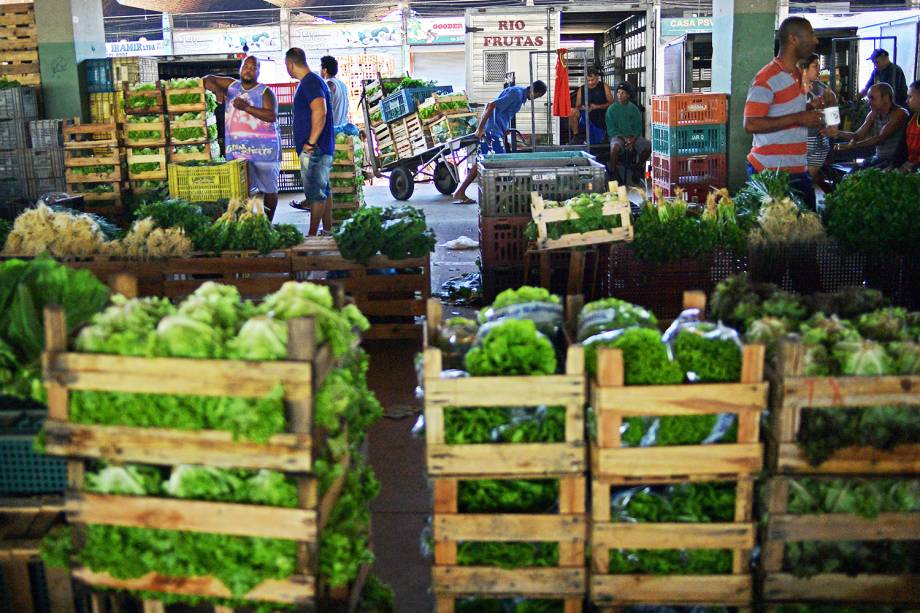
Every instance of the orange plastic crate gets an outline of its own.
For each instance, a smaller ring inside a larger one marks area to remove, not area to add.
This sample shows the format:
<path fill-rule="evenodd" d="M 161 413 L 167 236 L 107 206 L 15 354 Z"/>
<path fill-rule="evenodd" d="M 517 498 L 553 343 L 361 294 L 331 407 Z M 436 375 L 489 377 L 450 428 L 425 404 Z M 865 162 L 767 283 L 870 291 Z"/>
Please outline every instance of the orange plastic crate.
<path fill-rule="evenodd" d="M 682 126 L 726 123 L 727 117 L 727 100 L 725 94 L 697 93 L 693 94 L 671 94 L 652 97 L 652 123 L 673 126 Z"/>

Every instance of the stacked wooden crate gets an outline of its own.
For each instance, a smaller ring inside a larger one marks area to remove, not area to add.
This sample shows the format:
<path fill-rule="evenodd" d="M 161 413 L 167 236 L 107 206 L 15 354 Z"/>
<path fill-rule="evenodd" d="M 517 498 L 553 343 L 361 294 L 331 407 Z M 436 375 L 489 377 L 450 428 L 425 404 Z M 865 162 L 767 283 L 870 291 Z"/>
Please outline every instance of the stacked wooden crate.
<path fill-rule="evenodd" d="M 363 203 L 362 190 L 357 178 L 362 177 L 361 168 L 357 165 L 355 155 L 355 145 L 353 137 L 349 137 L 342 143 L 336 143 L 335 148 L 336 153 L 330 177 L 330 184 L 333 200 L 333 209 L 358 209 Z"/>
<path fill-rule="evenodd" d="M 84 83 L 89 95 L 90 120 L 94 123 L 103 123 L 113 120 L 117 123 L 121 136 L 126 120 L 124 86 L 139 83 L 156 83 L 158 79 L 158 61 L 152 58 L 123 57 L 86 60 L 82 63 Z"/>
<path fill-rule="evenodd" d="M 167 181 L 167 127 L 163 91 L 159 86 L 155 89 L 133 91 L 127 82 L 123 87 L 126 119 L 124 133 L 124 140 L 127 151 L 128 174 L 133 192 L 142 193 L 160 188 Z M 139 164 L 153 164 L 158 163 L 157 169 L 135 166 Z M 144 104 L 133 103 L 136 100 L 145 100 Z"/>
<path fill-rule="evenodd" d="M 318 542 L 344 485 L 349 462 L 347 452 L 341 461 L 345 468 L 323 494 L 314 468 L 325 437 L 322 429 L 314 423 L 315 394 L 336 363 L 328 345 L 315 345 L 314 321 L 299 318 L 288 322 L 289 351 L 287 360 L 260 363 L 257 369 L 242 361 L 131 357 L 67 352 L 64 313 L 55 307 L 46 310 L 46 384 L 49 389 L 49 420 L 46 425 L 47 453 L 67 458 L 69 489 L 66 503 L 76 550 L 86 546 L 85 534 L 93 526 L 117 526 L 123 529 L 146 529 L 255 538 L 296 541 L 296 556 L 290 576 L 263 581 L 240 598 L 263 605 L 312 606 L 323 589 L 318 580 Z M 143 394 L 187 394 L 260 399 L 278 388 L 283 383 L 287 430 L 262 442 L 239 440 L 231 432 L 75 423 L 71 418 L 70 398 L 74 392 L 88 390 Z M 296 508 L 147 496 L 100 495 L 88 492 L 84 480 L 86 461 L 99 461 L 173 467 L 184 464 L 216 468 L 278 471 L 294 478 L 300 499 Z M 234 597 L 226 583 L 215 576 L 171 577 L 152 571 L 137 577 L 123 578 L 80 565 L 72 569 L 73 578 L 95 589 L 141 592 L 145 611 L 163 611 L 157 595 L 225 599 Z"/>
<path fill-rule="evenodd" d="M 68 192 L 83 195 L 88 210 L 93 210 L 104 213 L 110 213 L 121 207 L 125 179 L 123 151 L 118 134 L 117 125 L 113 120 L 107 123 L 91 124 L 78 124 L 63 126 L 65 179 Z"/>
<path fill-rule="evenodd" d="M 425 135 L 430 147 L 437 143 L 444 142 L 453 138 L 473 133 L 476 127 L 476 114 L 470 111 L 468 100 L 466 94 L 435 94 L 419 106 L 419 114 L 422 118 Z"/>
<path fill-rule="evenodd" d="M 179 89 L 170 87 L 170 83 L 166 81 L 165 94 L 169 136 L 168 141 L 170 162 L 197 161 L 209 161 L 219 156 L 219 146 L 216 140 L 211 138 L 208 133 L 209 126 L 216 126 L 216 118 L 213 113 L 207 112 L 206 91 L 202 81 L 197 87 Z M 175 135 L 175 130 L 184 128 L 200 128 L 200 135 L 184 139 L 178 139 Z M 193 94 L 197 96 L 196 102 L 176 103 L 171 100 L 173 95 Z M 186 113 L 196 113 L 197 117 L 193 119 L 179 118 Z"/>
<path fill-rule="evenodd" d="M 599 348 L 597 354 L 597 376 L 591 382 L 591 404 L 596 415 L 597 433 L 591 447 L 592 514 L 591 525 L 592 574 L 590 592 L 592 602 L 602 609 L 638 605 L 700 605 L 752 607 L 754 596 L 750 559 L 757 539 L 754 518 L 754 480 L 762 467 L 763 451 L 759 442 L 760 418 L 767 405 L 767 384 L 763 381 L 764 347 L 759 345 L 744 346 L 740 382 L 731 383 L 625 386 L 623 354 L 619 349 Z M 622 489 L 696 483 L 721 483 L 734 490 L 734 516 L 730 522 L 670 523 L 632 522 L 611 517 L 611 498 Z M 701 416 L 732 413 L 738 426 L 735 443 L 634 447 L 625 446 L 620 429 L 630 417 Z M 713 558 L 730 553 L 730 568 L 727 574 L 613 574 L 614 559 L 622 561 L 644 551 L 710 550 Z"/>
<path fill-rule="evenodd" d="M 587 581 L 585 562 L 587 527 L 584 428 L 585 379 L 582 347 L 573 345 L 567 350 L 565 375 L 443 378 L 443 352 L 436 346 L 441 317 L 440 302 L 430 299 L 427 312 L 428 344 L 424 353 L 424 396 L 427 450 L 427 470 L 434 486 L 434 564 L 432 582 L 438 613 L 454 612 L 457 599 L 469 597 L 484 599 L 518 598 L 563 600 L 565 613 L 581 612 Z M 469 410 L 478 407 L 495 408 L 508 407 L 562 407 L 564 411 L 564 441 L 556 443 L 504 443 L 448 444 L 445 412 Z M 558 487 L 557 512 L 538 514 L 503 513 L 466 513 L 459 506 L 460 493 L 466 483 L 485 481 L 549 480 Z M 538 543 L 554 544 L 558 553 L 557 567 L 501 568 L 494 566 L 466 566 L 458 563 L 458 546 L 485 542 Z"/>
<path fill-rule="evenodd" d="M 840 610 L 850 605 L 920 605 L 920 576 L 908 568 L 883 574 L 854 568 L 805 577 L 799 572 L 801 563 L 790 560 L 789 548 L 839 542 L 882 544 L 920 540 L 920 515 L 914 502 L 911 512 L 882 512 L 873 517 L 844 512 L 795 512 L 793 496 L 810 485 L 827 484 L 841 492 L 858 487 L 891 487 L 897 480 L 912 479 L 914 488 L 920 473 L 920 444 L 904 444 L 885 450 L 868 447 L 850 447 L 837 450 L 820 463 L 812 464 L 798 443 L 810 411 L 842 411 L 882 406 L 905 411 L 920 411 L 920 377 L 903 375 L 826 377 L 805 375 L 805 347 L 792 341 L 780 344 L 778 368 L 773 381 L 772 421 L 769 459 L 771 475 L 766 488 L 765 509 L 768 519 L 764 533 L 762 558 L 764 600 L 776 608 L 786 603 L 829 603 Z"/>
<path fill-rule="evenodd" d="M 22 85 L 33 86 L 40 86 L 41 79 L 36 27 L 32 3 L 0 5 L 0 61 L 0 78 L 17 81 Z"/>

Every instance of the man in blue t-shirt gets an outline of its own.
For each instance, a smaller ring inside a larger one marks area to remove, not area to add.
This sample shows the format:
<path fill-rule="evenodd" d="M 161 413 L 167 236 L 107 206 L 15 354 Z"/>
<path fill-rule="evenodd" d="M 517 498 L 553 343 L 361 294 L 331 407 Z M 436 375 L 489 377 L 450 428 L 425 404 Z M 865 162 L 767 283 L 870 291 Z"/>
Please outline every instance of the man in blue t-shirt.
<path fill-rule="evenodd" d="M 295 92 L 293 105 L 294 143 L 300 159 L 306 203 L 302 204 L 291 203 L 294 208 L 310 211 L 310 226 L 308 235 L 317 236 L 321 220 L 324 232 L 332 232 L 332 203 L 327 201 L 331 195 L 329 181 L 335 147 L 333 124 L 332 104 L 329 89 L 321 77 L 308 68 L 304 51 L 299 48 L 291 48 L 286 52 L 285 63 L 289 76 L 300 81 Z"/>
<path fill-rule="evenodd" d="M 538 99 L 546 94 L 548 88 L 543 81 L 535 81 L 530 87 L 512 86 L 504 89 L 500 95 L 492 102 L 488 104 L 479 122 L 479 127 L 475 135 L 479 138 L 479 156 L 491 153 L 505 153 L 503 140 L 510 127 L 511 120 L 520 110 L 526 101 Z M 478 167 L 475 166 L 454 195 L 454 204 L 470 204 L 476 202 L 466 195 L 466 189 L 478 177 Z"/>

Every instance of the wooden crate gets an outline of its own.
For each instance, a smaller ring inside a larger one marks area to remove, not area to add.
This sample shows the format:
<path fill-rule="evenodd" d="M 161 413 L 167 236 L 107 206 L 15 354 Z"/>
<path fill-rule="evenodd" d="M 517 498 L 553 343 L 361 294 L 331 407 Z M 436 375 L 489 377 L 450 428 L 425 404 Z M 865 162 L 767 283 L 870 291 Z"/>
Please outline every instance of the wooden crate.
<path fill-rule="evenodd" d="M 2 62 L 0 65 L 0 77 L 17 81 L 22 85 L 38 86 L 41 82 L 40 67 L 38 49 L 24 49 L 12 51 L 3 51 Z"/>
<path fill-rule="evenodd" d="M 148 90 L 134 91 L 130 89 L 131 84 L 124 82 L 123 87 L 124 112 L 128 115 L 159 115 L 164 113 L 164 102 L 163 91 L 161 87 L 153 90 Z M 156 102 L 153 106 L 145 107 L 133 108 L 128 105 L 129 100 L 138 98 L 154 98 Z"/>
<path fill-rule="evenodd" d="M 176 148 L 186 143 L 170 143 L 168 152 L 170 162 L 180 163 L 190 161 L 210 161 L 219 157 L 219 144 L 215 141 L 211 141 L 206 143 L 198 143 L 204 145 L 204 150 L 199 152 L 183 153 L 177 153 Z"/>
<path fill-rule="evenodd" d="M 63 497 L 40 496 L 6 498 L 0 499 L 0 595 L 0 602 L 8 601 L 11 612 L 34 613 L 43 610 L 39 599 L 44 595 L 48 600 L 47 606 L 55 613 L 74 613 L 74 598 L 69 575 L 66 570 L 43 567 L 44 577 L 29 571 L 42 565 L 38 555 L 40 541 L 51 528 L 63 522 L 64 504 Z"/>
<path fill-rule="evenodd" d="M 343 143 L 336 143 L 335 148 L 335 152 L 345 152 L 345 159 L 334 159 L 333 166 L 346 166 L 355 167 L 354 146 L 350 139 L 349 142 Z"/>
<path fill-rule="evenodd" d="M 0 6 L 0 51 L 29 50 L 37 50 L 37 34 L 32 3 L 24 3 L 20 4 L 9 4 Z"/>
<path fill-rule="evenodd" d="M 434 94 L 418 106 L 418 111 L 445 103 L 456 102 L 468 102 L 468 97 L 464 94 L 448 94 L 444 95 Z M 464 108 L 440 109 L 433 115 L 424 120 L 424 124 L 429 125 L 434 123 L 443 117 L 453 115 L 469 113 L 469 104 Z"/>
<path fill-rule="evenodd" d="M 796 442 L 801 424 L 803 411 L 816 408 L 862 408 L 881 405 L 905 405 L 920 410 L 920 376 L 840 377 L 813 377 L 804 375 L 804 346 L 795 343 L 781 342 L 779 353 L 779 372 L 774 374 L 773 397 L 771 416 L 773 420 L 772 437 L 769 447 L 769 466 L 780 474 L 835 474 L 839 475 L 872 474 L 920 474 L 920 444 L 903 445 L 891 450 L 853 447 L 839 450 L 818 466 L 812 466 Z"/>
<path fill-rule="evenodd" d="M 753 515 L 753 478 L 740 479 L 735 483 L 736 498 L 734 522 L 721 523 L 632 523 L 611 521 L 610 493 L 611 487 L 624 485 L 620 479 L 592 476 L 592 500 L 590 545 L 592 554 L 591 601 L 600 608 L 636 605 L 705 605 L 750 606 L 753 602 L 754 580 L 749 568 L 751 553 L 756 544 L 756 526 Z M 609 556 L 612 549 L 712 549 L 733 550 L 732 573 L 724 575 L 671 575 L 609 574 Z M 720 479 L 703 478 L 698 481 L 716 481 Z"/>
<path fill-rule="evenodd" d="M 597 355 L 597 378 L 591 382 L 591 403 L 597 415 L 597 440 L 591 444 L 591 466 L 593 476 L 621 483 L 671 482 L 678 478 L 723 478 L 734 480 L 759 473 L 763 464 L 763 452 L 759 439 L 761 414 L 766 409 L 768 388 L 763 379 L 765 348 L 761 345 L 746 345 L 743 350 L 741 381 L 736 383 L 689 384 L 645 386 L 625 386 L 622 351 L 599 347 Z M 622 447 L 620 429 L 624 419 L 634 416 L 654 416 L 705 415 L 727 413 L 737 415 L 738 425 L 737 443 L 731 444 L 691 445 L 652 447 Z"/>
<path fill-rule="evenodd" d="M 86 203 L 86 212 L 90 212 L 104 215 L 107 214 L 117 213 L 123 203 L 122 199 L 124 195 L 122 182 L 120 180 L 111 182 L 99 182 L 96 184 L 106 184 L 112 186 L 112 191 L 104 192 L 95 192 L 89 191 L 93 188 L 93 183 L 66 183 L 68 193 L 84 196 L 83 197 Z"/>
<path fill-rule="evenodd" d="M 170 145 L 176 146 L 180 145 L 205 144 L 212 142 L 208 135 L 208 126 L 216 125 L 216 116 L 209 114 L 199 119 L 184 120 L 180 121 L 175 118 L 172 110 L 170 110 L 169 125 L 169 139 Z M 178 128 L 201 128 L 204 135 L 186 140 L 179 140 L 174 137 L 174 130 Z"/>
<path fill-rule="evenodd" d="M 434 143 L 442 142 L 475 132 L 475 129 L 471 130 L 467 121 L 470 117 L 476 117 L 477 113 L 459 113 L 452 115 L 442 116 L 429 123 L 426 127 Z"/>
<path fill-rule="evenodd" d="M 142 147 L 151 146 L 155 147 L 165 145 L 167 132 L 165 115 L 160 115 L 158 121 L 149 123 L 137 123 L 125 122 L 124 129 L 125 136 L 124 141 L 126 146 Z M 130 134 L 132 132 L 151 131 L 158 131 L 161 135 L 156 138 L 132 138 Z"/>
<path fill-rule="evenodd" d="M 172 299 L 179 299 L 192 293 L 205 282 L 214 281 L 236 287 L 242 296 L 250 298 L 260 298 L 279 290 L 285 282 L 292 280 L 291 257 L 289 253 L 280 251 L 265 255 L 252 251 L 247 252 L 223 252 L 219 255 L 205 254 L 197 254 L 184 258 L 171 258 L 162 266 L 164 295 Z"/>
<path fill-rule="evenodd" d="M 167 159 L 165 147 L 159 147 L 156 154 L 148 154 L 142 155 L 133 153 L 133 148 L 127 148 L 127 154 L 128 175 L 131 180 L 161 180 L 165 181 L 167 178 Z M 160 164 L 159 170 L 140 172 L 134 172 L 130 169 L 132 164 L 143 163 L 152 163 L 156 162 Z"/>
<path fill-rule="evenodd" d="M 245 599 L 279 604 L 310 605 L 316 594 L 316 554 L 318 538 L 344 484 L 345 472 L 320 500 L 317 480 L 312 476 L 314 441 L 321 440 L 322 432 L 314 431 L 312 412 L 313 395 L 335 364 L 329 346 L 315 346 L 313 320 L 299 319 L 288 322 L 289 345 L 288 360 L 258 363 L 258 368 L 245 361 L 160 358 L 153 359 L 67 352 L 64 311 L 52 306 L 45 311 L 46 349 L 43 360 L 49 412 L 46 428 L 47 453 L 67 457 L 70 488 L 66 503 L 69 520 L 75 524 L 75 542 L 79 544 L 83 524 L 100 524 L 297 540 L 299 548 L 296 573 L 287 579 L 266 581 L 245 595 Z M 266 443 L 236 441 L 230 432 L 74 424 L 69 419 L 69 392 L 76 389 L 138 393 L 164 393 L 259 398 L 268 392 L 282 382 L 288 411 L 288 432 L 272 436 Z M 192 464 L 225 468 L 270 469 L 296 475 L 301 507 L 290 509 L 253 505 L 150 497 L 99 495 L 82 492 L 84 461 L 90 459 L 163 465 Z M 137 578 L 121 579 L 79 566 L 72 571 L 76 579 L 95 588 L 123 589 L 211 597 L 230 598 L 230 590 L 215 577 L 198 577 L 180 582 L 152 573 Z"/>
<path fill-rule="evenodd" d="M 318 282 L 315 277 L 333 275 L 332 281 L 343 286 L 345 292 L 371 323 L 371 329 L 362 336 L 367 340 L 400 339 L 421 340 L 422 328 L 416 320 L 425 314 L 425 303 L 430 295 L 430 257 L 402 260 L 394 260 L 381 256 L 372 257 L 366 264 L 351 263 L 342 257 L 333 239 L 328 237 L 307 237 L 302 245 L 291 250 L 291 269 L 295 279 Z M 397 274 L 374 274 L 375 272 L 395 267 Z"/>
<path fill-rule="evenodd" d="M 430 298 L 427 307 L 427 345 L 424 352 L 424 375 L 427 469 L 430 477 L 487 478 L 515 478 L 522 479 L 582 474 L 586 468 L 584 426 L 585 383 L 583 350 L 580 345 L 569 346 L 567 353 L 565 374 L 540 376 L 472 377 L 449 379 L 441 378 L 443 352 L 434 345 L 442 314 L 440 302 Z M 451 445 L 445 444 L 444 411 L 447 407 L 481 407 L 538 406 L 543 405 L 565 407 L 565 441 L 560 443 L 530 443 Z"/>
<path fill-rule="evenodd" d="M 74 123 L 61 125 L 65 149 L 80 149 L 106 147 L 118 147 L 120 143 L 118 136 L 118 125 L 113 119 L 107 122 L 97 123 L 81 123 L 75 119 Z"/>
<path fill-rule="evenodd" d="M 514 597 L 562 599 L 566 613 L 580 613 L 587 584 L 585 561 L 587 526 L 584 476 L 559 477 L 559 512 L 554 514 L 460 513 L 458 509 L 458 478 L 439 478 L 434 480 L 434 507 L 433 511 L 434 561 L 432 572 L 432 586 L 437 602 L 436 613 L 453 613 L 456 597 L 504 598 Z M 457 544 L 462 541 L 485 542 L 557 542 L 559 550 L 559 566 L 550 568 L 531 568 L 501 569 L 490 566 L 461 566 L 457 564 Z"/>
<path fill-rule="evenodd" d="M 834 602 L 844 604 L 888 604 L 920 605 L 920 575 L 859 574 L 852 577 L 842 573 L 817 575 L 809 578 L 801 578 L 783 571 L 784 548 L 786 543 L 805 541 L 873 541 L 892 540 L 899 541 L 920 539 L 920 513 L 884 513 L 870 519 L 848 514 L 822 514 L 800 515 L 787 513 L 791 477 L 773 477 L 768 481 L 766 499 L 768 522 L 764 531 L 762 564 L 763 570 L 763 599 L 770 603 L 811 601 Z"/>
<path fill-rule="evenodd" d="M 631 219 L 631 208 L 626 186 L 618 187 L 615 181 L 610 183 L 610 194 L 617 193 L 617 199 L 610 198 L 603 208 L 604 216 L 620 216 L 620 227 L 612 230 L 599 230 L 578 234 L 567 234 L 558 239 L 549 239 L 547 232 L 547 224 L 556 223 L 579 218 L 578 213 L 564 208 L 545 208 L 545 200 L 536 192 L 531 192 L 531 216 L 537 228 L 538 236 L 536 243 L 538 250 L 548 250 L 622 241 L 631 242 L 633 238 L 633 229 Z"/>
<path fill-rule="evenodd" d="M 166 108 L 168 113 L 202 112 L 206 110 L 206 90 L 203 84 L 198 87 L 192 88 L 174 89 L 169 86 L 168 80 L 165 86 Z M 182 95 L 184 94 L 196 94 L 198 98 L 197 102 L 182 104 L 174 104 L 170 102 L 171 95 Z"/>

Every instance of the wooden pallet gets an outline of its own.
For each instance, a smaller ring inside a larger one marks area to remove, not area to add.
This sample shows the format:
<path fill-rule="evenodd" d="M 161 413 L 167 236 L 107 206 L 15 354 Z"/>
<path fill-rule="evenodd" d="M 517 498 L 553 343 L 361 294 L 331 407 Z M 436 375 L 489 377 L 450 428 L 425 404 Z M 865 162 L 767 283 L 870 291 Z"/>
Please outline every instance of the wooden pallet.
<path fill-rule="evenodd" d="M 167 141 L 167 130 L 165 116 L 161 115 L 158 121 L 150 123 L 136 123 L 126 122 L 124 125 L 125 136 L 124 141 L 126 146 L 141 147 L 151 146 L 153 147 L 164 146 Z M 150 139 L 138 138 L 133 138 L 129 135 L 132 131 L 136 132 L 145 131 L 159 131 L 160 137 Z"/>
<path fill-rule="evenodd" d="M 333 239 L 326 237 L 307 237 L 302 245 L 291 250 L 291 269 L 295 279 L 323 283 L 314 278 L 332 273 L 346 276 L 334 278 L 334 282 L 342 285 L 345 292 L 371 323 L 371 329 L 362 336 L 368 340 L 395 339 L 406 339 L 421 342 L 422 328 L 416 320 L 425 314 L 425 304 L 430 294 L 430 257 L 394 261 L 382 256 L 374 256 L 364 265 L 345 260 L 341 255 Z M 397 274 L 372 274 L 377 271 L 395 267 Z"/>
<path fill-rule="evenodd" d="M 41 80 L 38 48 L 34 49 L 23 49 L 12 51 L 4 51 L 0 63 L 0 77 L 17 81 L 22 85 L 40 85 Z"/>
<path fill-rule="evenodd" d="M 434 480 L 433 534 L 435 543 L 432 588 L 435 594 L 438 613 L 453 613 L 456 597 L 502 598 L 514 597 L 562 599 L 566 613 L 580 613 L 587 582 L 585 563 L 587 520 L 585 510 L 585 477 L 579 476 L 559 477 L 559 512 L 552 514 L 528 514 L 494 513 L 474 514 L 460 513 L 458 507 L 458 478 L 440 478 Z M 496 541 L 529 542 L 558 542 L 559 567 L 504 569 L 488 566 L 460 566 L 457 562 L 458 542 Z"/>
<path fill-rule="evenodd" d="M 597 356 L 597 376 L 591 385 L 591 402 L 597 416 L 597 440 L 591 444 L 591 460 L 592 474 L 616 482 L 670 482 L 677 478 L 711 478 L 720 477 L 733 480 L 756 474 L 762 469 L 763 453 L 759 439 L 761 414 L 767 407 L 767 385 L 763 380 L 765 348 L 761 345 L 746 345 L 743 350 L 742 371 L 740 383 L 692 384 L 645 386 L 625 386 L 622 351 L 600 347 Z M 737 442 L 733 444 L 668 446 L 664 447 L 622 447 L 620 429 L 624 419 L 633 416 L 707 415 L 720 413 L 736 414 L 738 422 Z M 686 303 L 692 296 L 685 296 Z"/>
<path fill-rule="evenodd" d="M 600 608 L 635 605 L 720 605 L 743 606 L 752 604 L 754 580 L 749 568 L 751 553 L 756 544 L 756 525 L 753 518 L 754 478 L 744 478 L 736 482 L 735 521 L 726 523 L 639 523 L 611 522 L 610 488 L 624 485 L 619 479 L 592 476 L 591 547 L 592 556 L 591 601 Z M 733 550 L 732 573 L 724 575 L 615 575 L 608 573 L 611 549 L 712 549 Z M 706 478 L 700 481 L 718 481 Z"/>
<path fill-rule="evenodd" d="M 902 445 L 889 451 L 856 447 L 839 450 L 818 466 L 812 466 L 796 442 L 801 424 L 803 411 L 815 408 L 856 408 L 883 405 L 904 405 L 920 410 L 920 376 L 842 377 L 812 377 L 804 375 L 804 346 L 795 343 L 782 342 L 779 351 L 779 372 L 774 375 L 774 392 L 771 415 L 775 440 L 770 441 L 769 464 L 776 472 L 784 474 L 835 474 L 839 475 L 872 474 L 920 474 L 920 444 Z"/>
<path fill-rule="evenodd" d="M 216 116 L 212 114 L 208 114 L 199 119 L 184 120 L 180 121 L 176 119 L 172 110 L 170 110 L 169 121 L 169 142 L 171 146 L 203 144 L 207 144 L 212 141 L 208 136 L 208 127 L 212 125 L 216 125 Z M 179 140 L 175 138 L 173 134 L 174 130 L 180 128 L 201 128 L 204 136 L 196 137 L 186 140 Z"/>
<path fill-rule="evenodd" d="M 164 277 L 163 284 L 164 295 L 172 299 L 179 299 L 190 294 L 208 280 L 235 286 L 243 297 L 260 298 L 279 290 L 284 283 L 292 280 L 291 257 L 288 252 L 277 251 L 264 256 L 254 251 L 248 252 L 224 252 L 217 256 L 210 254 L 194 254 L 185 258 L 170 258 L 162 267 Z"/>
<path fill-rule="evenodd" d="M 124 113 L 128 115 L 162 115 L 164 112 L 164 99 L 162 87 L 153 90 L 134 91 L 130 89 L 131 84 L 126 82 L 123 86 Z M 139 98 L 153 98 L 157 101 L 154 106 L 133 108 L 128 105 L 129 100 Z"/>
<path fill-rule="evenodd" d="M 148 154 L 142 155 L 133 153 L 133 148 L 127 148 L 127 159 L 128 175 L 131 180 L 139 181 L 142 180 L 167 180 L 167 159 L 165 147 L 159 147 L 156 154 Z M 159 170 L 140 172 L 133 172 L 131 169 L 131 164 L 148 163 L 154 162 L 161 164 Z"/>
<path fill-rule="evenodd" d="M 632 242 L 633 230 L 631 219 L 631 208 L 626 186 L 617 186 L 617 182 L 610 182 L 608 200 L 603 206 L 603 216 L 620 216 L 620 227 L 610 230 L 598 230 L 577 234 L 567 234 L 558 239 L 548 238 L 547 224 L 557 223 L 579 218 L 578 213 L 564 208 L 546 208 L 544 199 L 536 192 L 531 192 L 531 216 L 537 228 L 538 237 L 536 243 L 538 250 L 547 250 L 585 246 L 620 241 Z"/>
<path fill-rule="evenodd" d="M 790 477 L 772 477 L 767 485 L 767 503 L 768 521 L 763 540 L 763 597 L 768 602 L 791 602 L 816 601 L 855 604 L 859 603 L 920 605 L 920 575 L 898 575 L 864 574 L 849 576 L 842 574 L 821 574 L 806 579 L 783 571 L 784 548 L 787 543 L 801 541 L 848 541 L 917 540 L 920 533 L 920 513 L 884 513 L 870 519 L 848 514 L 825 514 L 797 515 L 787 513 Z"/>
<path fill-rule="evenodd" d="M 296 574 L 286 579 L 265 581 L 244 596 L 247 600 L 308 606 L 316 595 L 316 548 L 319 535 L 344 484 L 344 473 L 320 500 L 317 480 L 309 475 L 313 465 L 314 441 L 321 432 L 314 432 L 312 416 L 313 395 L 335 364 L 328 346 L 316 347 L 313 320 L 299 319 L 288 322 L 289 360 L 257 364 L 239 361 L 161 358 L 151 359 L 109 355 L 68 353 L 64 312 L 52 306 L 45 311 L 46 349 L 43 359 L 45 382 L 48 389 L 47 453 L 67 457 L 71 492 L 67 498 L 68 517 L 75 525 L 75 544 L 80 545 L 83 524 L 100 524 L 297 540 L 299 544 Z M 266 444 L 238 441 L 228 432 L 74 424 L 69 419 L 69 394 L 71 390 L 92 390 L 134 393 L 166 393 L 259 398 L 271 391 L 281 381 L 288 410 L 288 432 L 272 436 Z M 163 465 L 192 464 L 207 466 L 278 470 L 296 474 L 301 507 L 286 509 L 252 505 L 147 497 L 97 495 L 82 492 L 84 461 L 88 459 Z M 197 577 L 179 582 L 153 573 L 130 579 L 121 579 L 80 566 L 73 571 L 74 578 L 93 587 L 225 598 L 232 596 L 225 584 L 213 577 Z"/>
<path fill-rule="evenodd" d="M 566 374 L 539 376 L 475 377 L 442 379 L 442 351 L 434 345 L 442 315 L 440 301 L 429 299 L 427 309 L 427 345 L 424 352 L 424 374 L 427 470 L 430 477 L 491 478 L 505 477 L 522 479 L 582 474 L 586 468 L 584 426 L 585 385 L 583 352 L 580 345 L 571 345 L 566 353 Z M 445 443 L 444 412 L 445 408 L 483 407 L 536 406 L 540 405 L 565 407 L 565 441 L 560 443 L 494 444 L 450 445 Z"/>
<path fill-rule="evenodd" d="M 203 84 L 201 86 L 193 88 L 171 89 L 167 81 L 165 88 L 166 108 L 168 113 L 173 114 L 179 114 L 187 112 L 202 112 L 206 110 L 206 90 Z M 178 104 L 174 104 L 170 102 L 171 95 L 182 95 L 184 94 L 197 94 L 199 99 L 195 103 Z"/>
<path fill-rule="evenodd" d="M 0 6 L 0 51 L 37 50 L 37 34 L 32 3 L 10 4 Z"/>

